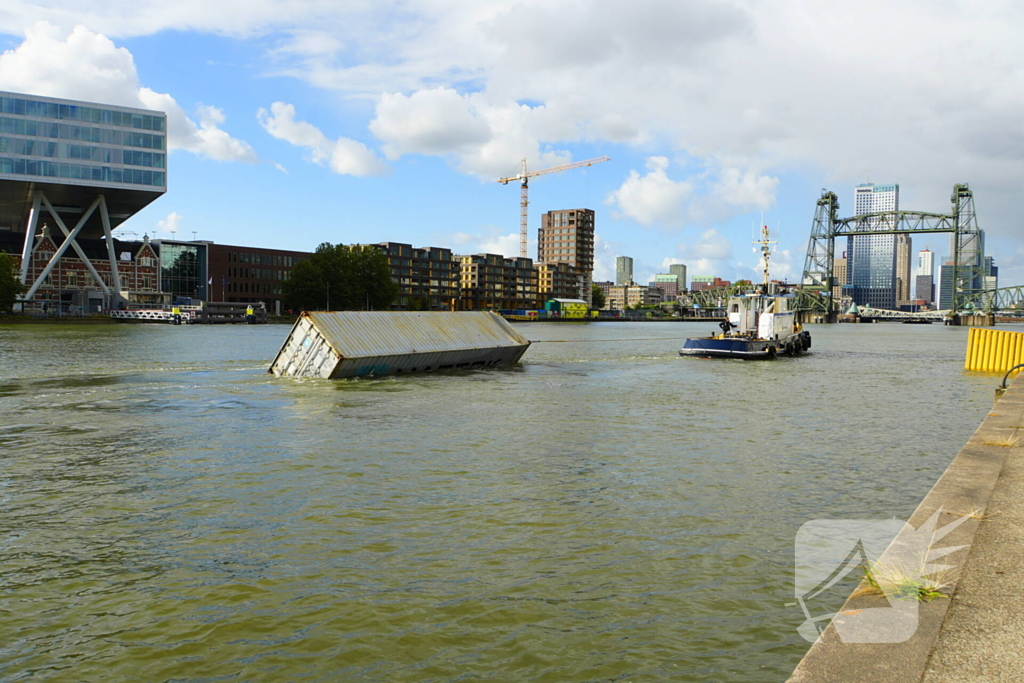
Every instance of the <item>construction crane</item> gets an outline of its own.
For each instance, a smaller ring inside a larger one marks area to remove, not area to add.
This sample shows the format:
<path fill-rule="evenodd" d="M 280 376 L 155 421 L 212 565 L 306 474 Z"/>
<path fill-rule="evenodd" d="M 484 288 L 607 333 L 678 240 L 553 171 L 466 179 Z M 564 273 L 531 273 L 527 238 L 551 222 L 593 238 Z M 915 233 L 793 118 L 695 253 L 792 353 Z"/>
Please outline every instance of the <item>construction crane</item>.
<path fill-rule="evenodd" d="M 539 170 L 527 172 L 527 158 L 522 159 L 522 172 L 515 176 L 500 179 L 496 181 L 505 185 L 515 181 L 521 181 L 521 246 L 520 253 L 521 257 L 527 257 L 528 222 L 528 181 L 530 177 L 590 166 L 599 163 L 610 161 L 610 157 L 605 156 L 592 159 L 555 166 Z"/>

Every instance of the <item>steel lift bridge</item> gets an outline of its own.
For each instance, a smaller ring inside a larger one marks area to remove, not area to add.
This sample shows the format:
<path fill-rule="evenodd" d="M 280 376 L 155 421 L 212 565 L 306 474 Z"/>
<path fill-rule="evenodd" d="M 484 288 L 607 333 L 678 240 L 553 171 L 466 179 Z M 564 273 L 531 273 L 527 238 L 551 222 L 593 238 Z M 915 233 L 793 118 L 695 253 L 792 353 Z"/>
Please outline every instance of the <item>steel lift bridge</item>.
<path fill-rule="evenodd" d="M 953 233 L 951 258 L 954 265 L 955 288 L 952 309 L 940 313 L 946 318 L 970 311 L 1020 310 L 1024 288 L 1016 287 L 988 290 L 983 289 L 982 241 L 976 218 L 973 195 L 967 184 L 958 184 L 953 187 L 950 214 L 898 210 L 868 213 L 846 218 L 838 218 L 839 201 L 835 193 L 824 189 L 818 201 L 808 246 L 804 271 L 799 291 L 799 309 L 826 314 L 831 320 L 838 311 L 839 302 L 833 300 L 832 291 L 837 284 L 833 271 L 836 238 L 861 235 L 939 233 Z M 891 315 L 872 308 L 872 317 L 901 317 Z M 913 317 L 926 317 L 915 313 Z"/>

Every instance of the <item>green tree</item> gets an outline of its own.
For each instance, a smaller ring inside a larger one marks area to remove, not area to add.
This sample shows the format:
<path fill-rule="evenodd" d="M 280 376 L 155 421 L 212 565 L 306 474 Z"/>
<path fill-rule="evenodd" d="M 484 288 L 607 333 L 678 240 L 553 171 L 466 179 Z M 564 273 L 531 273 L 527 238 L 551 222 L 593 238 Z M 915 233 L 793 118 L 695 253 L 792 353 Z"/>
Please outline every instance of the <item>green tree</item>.
<path fill-rule="evenodd" d="M 388 308 L 398 295 L 398 286 L 392 279 L 386 256 L 380 249 L 370 246 L 321 243 L 311 257 L 294 266 L 289 280 L 285 282 L 283 288 L 286 304 L 295 309 L 312 310 L 376 310 Z"/>
<path fill-rule="evenodd" d="M 592 288 L 592 304 L 594 309 L 603 309 L 606 303 L 606 298 L 603 289 L 599 286 L 593 283 Z"/>
<path fill-rule="evenodd" d="M 10 313 L 18 296 L 24 292 L 25 288 L 18 278 L 15 261 L 8 253 L 0 253 L 0 312 Z"/>

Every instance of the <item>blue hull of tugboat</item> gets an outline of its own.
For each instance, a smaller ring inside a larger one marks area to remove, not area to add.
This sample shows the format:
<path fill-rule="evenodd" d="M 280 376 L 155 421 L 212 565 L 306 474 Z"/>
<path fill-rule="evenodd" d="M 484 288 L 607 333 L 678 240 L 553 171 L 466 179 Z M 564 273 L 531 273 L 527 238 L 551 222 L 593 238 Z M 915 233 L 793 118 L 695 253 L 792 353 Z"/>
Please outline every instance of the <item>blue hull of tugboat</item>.
<path fill-rule="evenodd" d="M 706 358 L 732 358 L 748 360 L 772 359 L 779 355 L 798 355 L 809 349 L 811 344 L 810 334 L 805 330 L 778 340 L 735 338 L 692 338 L 685 340 L 683 348 L 679 352 L 681 356 L 690 356 Z"/>

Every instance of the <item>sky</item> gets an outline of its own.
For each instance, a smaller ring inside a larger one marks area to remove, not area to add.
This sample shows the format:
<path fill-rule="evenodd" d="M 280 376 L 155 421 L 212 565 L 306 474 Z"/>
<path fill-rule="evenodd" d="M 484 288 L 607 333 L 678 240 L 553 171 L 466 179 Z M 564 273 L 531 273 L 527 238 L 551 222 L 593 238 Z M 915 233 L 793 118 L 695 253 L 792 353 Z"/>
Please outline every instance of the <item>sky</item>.
<path fill-rule="evenodd" d="M 762 217 L 779 241 L 771 275 L 799 281 L 817 198 L 824 187 L 839 195 L 841 216 L 852 215 L 854 187 L 861 182 L 900 183 L 902 209 L 948 213 L 953 184 L 968 182 L 1003 286 L 1024 285 L 1024 225 L 1019 218 L 1024 161 L 1024 5 L 1009 1 L 899 0 L 823 3 L 806 0 L 537 0 L 494 2 L 487 0 L 128 0 L 5 1 L 0 8 L 0 89 L 162 110 L 169 116 L 168 192 L 125 224 L 119 233 L 309 251 L 319 244 L 393 241 L 515 256 L 519 249 L 519 188 L 494 181 L 516 174 L 524 157 L 532 170 L 607 155 L 612 161 L 535 178 L 530 185 L 530 257 L 534 257 L 541 212 L 588 207 L 596 210 L 595 280 L 614 279 L 615 256 L 631 255 L 639 283 L 681 261 L 693 275 L 757 279 L 761 266 L 750 240 Z M 915 236 L 912 249 L 948 254 L 948 236 Z"/>

